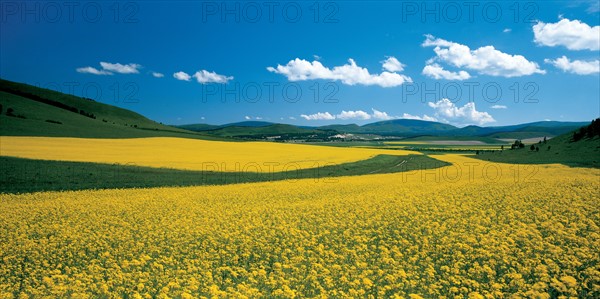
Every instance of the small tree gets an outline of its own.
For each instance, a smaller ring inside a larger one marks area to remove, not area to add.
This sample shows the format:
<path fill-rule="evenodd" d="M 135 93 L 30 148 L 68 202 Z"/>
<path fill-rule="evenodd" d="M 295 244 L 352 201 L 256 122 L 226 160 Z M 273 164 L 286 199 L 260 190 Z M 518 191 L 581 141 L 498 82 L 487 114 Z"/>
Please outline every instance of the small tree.
<path fill-rule="evenodd" d="M 504 145 L 501 145 L 501 150 L 504 150 Z"/>
<path fill-rule="evenodd" d="M 533 151 L 535 150 L 535 146 L 533 144 L 530 146 L 530 150 Z"/>
<path fill-rule="evenodd" d="M 550 151 L 551 147 L 552 146 L 548 146 L 547 150 Z"/>
<path fill-rule="evenodd" d="M 544 145 L 545 144 L 547 143 L 547 139 L 546 136 L 544 136 L 543 141 Z"/>
<path fill-rule="evenodd" d="M 2 114 L 3 108 L 3 107 L 0 103 L 0 114 Z"/>
<path fill-rule="evenodd" d="M 582 127 L 573 133 L 573 136 L 572 141 L 578 141 L 584 138 L 586 138 L 590 139 L 596 136 L 600 136 L 600 119 L 596 119 L 592 121 L 590 125 L 583 127 Z"/>
<path fill-rule="evenodd" d="M 14 112 L 13 108 L 8 108 L 6 114 L 8 116 L 14 116 L 14 115 L 13 111 Z"/>
<path fill-rule="evenodd" d="M 587 135 L 587 127 L 583 127 L 578 130 L 579 131 L 574 132 L 573 137 L 573 141 L 578 141 L 580 140 Z"/>
<path fill-rule="evenodd" d="M 587 137 L 587 138 L 591 138 L 590 139 L 596 136 L 600 136 L 600 118 L 592 121 L 590 125 L 588 126 Z"/>
<path fill-rule="evenodd" d="M 515 142 L 511 145 L 511 149 L 513 149 L 524 148 L 524 144 L 520 141 L 522 140 L 515 140 Z"/>
<path fill-rule="evenodd" d="M 536 146 L 535 148 L 536 152 L 539 152 L 539 147 Z"/>

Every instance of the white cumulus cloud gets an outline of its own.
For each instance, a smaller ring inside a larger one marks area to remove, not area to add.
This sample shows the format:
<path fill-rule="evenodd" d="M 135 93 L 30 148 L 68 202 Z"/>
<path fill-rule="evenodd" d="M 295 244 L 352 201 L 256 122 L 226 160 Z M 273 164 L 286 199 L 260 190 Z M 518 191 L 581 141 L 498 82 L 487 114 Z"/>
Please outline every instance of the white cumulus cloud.
<path fill-rule="evenodd" d="M 438 61 L 447 63 L 455 67 L 473 70 L 485 75 L 507 77 L 516 77 L 535 74 L 545 74 L 545 71 L 540 69 L 537 63 L 527 60 L 524 56 L 507 54 L 495 49 L 494 46 L 486 46 L 471 50 L 468 46 L 438 38 L 431 35 L 426 35 L 426 39 L 421 46 L 426 47 L 434 47 L 434 51 L 437 55 L 429 62 Z"/>
<path fill-rule="evenodd" d="M 218 74 L 215 72 L 210 72 L 206 70 L 201 70 L 191 75 L 190 75 L 182 71 L 177 72 L 172 75 L 178 80 L 186 81 L 190 81 L 192 77 L 195 78 L 197 82 L 201 84 L 214 83 L 226 83 L 235 78 L 232 76 L 227 76 Z"/>
<path fill-rule="evenodd" d="M 104 62 L 100 62 L 101 67 L 105 70 L 111 72 L 119 73 L 124 74 L 135 74 L 139 73 L 139 68 L 141 68 L 141 65 L 133 63 L 127 64 L 114 63 Z"/>
<path fill-rule="evenodd" d="M 428 105 L 435 110 L 435 116 L 436 116 L 444 121 L 451 123 L 464 124 L 477 124 L 481 125 L 496 121 L 489 113 L 476 110 L 475 102 L 470 102 L 461 107 L 456 105 L 448 99 L 444 98 L 436 102 L 429 102 Z"/>
<path fill-rule="evenodd" d="M 489 108 L 496 109 L 507 109 L 507 106 L 503 105 L 494 105 Z"/>
<path fill-rule="evenodd" d="M 400 62 L 399 60 L 392 56 L 390 56 L 385 60 L 381 62 L 382 64 L 383 69 L 390 72 L 400 72 L 404 70 L 405 65 Z"/>
<path fill-rule="evenodd" d="M 307 120 L 334 120 L 335 118 L 336 117 L 328 112 L 321 113 L 323 112 L 319 112 L 317 113 L 308 115 L 304 114 L 301 115 L 301 117 Z"/>
<path fill-rule="evenodd" d="M 367 120 L 371 118 L 371 115 L 361 110 L 356 110 L 358 111 L 343 111 L 339 114 L 336 117 L 336 118 L 344 120 L 350 119 Z"/>
<path fill-rule="evenodd" d="M 425 114 L 422 116 L 413 115 L 406 113 L 402 113 L 404 114 L 400 117 L 403 119 L 412 119 L 416 120 L 433 121 L 439 121 L 434 117 L 432 117 Z"/>
<path fill-rule="evenodd" d="M 180 71 L 175 73 L 174 72 L 173 76 L 175 79 L 185 81 L 190 81 L 191 77 L 190 75 L 182 71 Z"/>
<path fill-rule="evenodd" d="M 372 115 L 371 115 L 374 119 L 387 120 L 398 118 L 389 115 L 385 112 L 379 111 L 375 109 L 372 108 Z"/>
<path fill-rule="evenodd" d="M 286 76 L 289 81 L 300 81 L 320 79 L 333 80 L 338 80 L 347 85 L 377 85 L 383 87 L 393 87 L 401 85 L 407 82 L 412 82 L 410 77 L 394 72 L 385 71 L 379 74 L 372 74 L 365 68 L 358 66 L 353 59 L 349 59 L 347 64 L 330 68 L 326 67 L 320 62 L 315 60 L 311 62 L 303 59 L 296 58 L 290 61 L 285 65 L 277 65 L 277 67 L 267 67 L 268 71 Z"/>
<path fill-rule="evenodd" d="M 472 77 L 470 75 L 468 72 L 462 70 L 458 72 L 454 72 L 446 70 L 443 67 L 436 63 L 432 63 L 434 64 L 426 65 L 422 71 L 423 74 L 429 77 L 439 80 L 439 79 L 454 80 L 466 80 Z"/>
<path fill-rule="evenodd" d="M 152 76 L 156 78 L 160 78 L 164 77 L 164 74 L 157 72 L 152 72 Z"/>
<path fill-rule="evenodd" d="M 112 75 L 112 73 L 105 70 L 99 70 L 93 67 L 89 66 L 88 67 L 84 67 L 78 68 L 75 70 L 80 73 L 85 73 L 97 75 Z"/>
<path fill-rule="evenodd" d="M 227 76 L 218 74 L 215 72 L 210 72 L 205 70 L 201 70 L 197 72 L 192 76 L 197 80 L 197 82 L 202 84 L 213 83 L 226 83 L 235 78 L 232 76 Z"/>
<path fill-rule="evenodd" d="M 337 119 L 344 120 L 367 120 L 371 119 L 384 120 L 395 119 L 399 117 L 391 116 L 385 112 L 377 110 L 372 108 L 372 112 L 371 114 L 362 110 L 351 110 L 347 111 L 343 110 L 337 114 L 333 114 L 329 112 L 320 112 L 313 114 L 307 115 L 302 113 L 301 117 L 307 120 L 333 120 Z"/>
<path fill-rule="evenodd" d="M 545 23 L 540 21 L 533 26 L 534 40 L 537 44 L 547 46 L 564 46 L 570 50 L 600 50 L 600 26 L 596 26 L 592 27 L 587 24 L 577 20 L 562 19 L 556 23 Z"/>
<path fill-rule="evenodd" d="M 574 74 L 583 75 L 597 74 L 600 73 L 600 60 L 582 61 L 584 60 L 575 60 L 571 61 L 565 56 L 563 56 L 554 60 L 549 59 L 545 59 L 545 62 L 551 64 L 565 72 L 574 73 Z"/>
<path fill-rule="evenodd" d="M 139 69 L 143 66 L 134 63 L 126 64 L 114 63 L 104 62 L 100 62 L 101 69 L 97 69 L 90 66 L 77 68 L 76 71 L 80 73 L 85 73 L 97 75 L 113 75 L 113 73 L 128 74 L 135 74 L 139 73 Z"/>

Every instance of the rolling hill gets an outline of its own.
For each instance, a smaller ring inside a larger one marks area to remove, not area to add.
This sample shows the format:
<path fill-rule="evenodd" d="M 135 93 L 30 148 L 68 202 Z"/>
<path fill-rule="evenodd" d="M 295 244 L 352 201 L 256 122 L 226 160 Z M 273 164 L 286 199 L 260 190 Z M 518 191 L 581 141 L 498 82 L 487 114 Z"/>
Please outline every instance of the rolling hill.
<path fill-rule="evenodd" d="M 490 152 L 484 152 L 473 157 L 488 161 L 495 162 L 523 164 L 541 164 L 558 163 L 570 166 L 591 167 L 600 168 L 600 136 L 597 135 L 590 138 L 583 138 L 577 141 L 573 141 L 574 130 L 551 139 L 546 142 L 538 142 L 530 144 L 525 144 L 524 148 L 509 150 Z M 540 149 L 530 150 L 532 145 Z"/>
<path fill-rule="evenodd" d="M 317 128 L 325 130 L 333 130 L 342 133 L 357 133 L 362 132 L 361 127 L 355 124 L 339 125 L 334 125 L 328 125 L 319 127 L 315 127 Z M 316 128 L 314 127 L 304 127 L 307 128 Z"/>
<path fill-rule="evenodd" d="M 329 132 L 335 132 L 353 134 L 365 134 L 400 137 L 437 136 L 449 138 L 470 137 L 483 137 L 497 139 L 522 139 L 540 137 L 552 137 L 572 131 L 587 124 L 587 122 L 568 122 L 546 121 L 521 124 L 517 125 L 490 127 L 482 127 L 473 125 L 460 128 L 447 124 L 436 122 L 407 119 L 398 119 L 371 123 L 360 126 L 355 124 L 336 124 L 317 127 L 305 126 L 298 126 L 265 122 L 246 122 L 227 124 L 218 126 L 205 124 L 195 124 L 176 126 L 180 128 L 220 136 L 269 136 L 285 134 L 315 134 Z"/>
<path fill-rule="evenodd" d="M 253 138 L 257 139 L 272 138 L 272 137 L 290 139 L 313 136 L 313 135 L 330 136 L 337 134 L 339 132 L 334 130 L 310 127 L 305 127 L 267 122 L 257 121 L 245 121 L 243 122 L 231 123 L 223 125 L 193 124 L 176 126 L 179 128 L 200 132 L 216 136 L 244 138 Z"/>
<path fill-rule="evenodd" d="M 364 133 L 368 133 L 384 135 L 416 135 L 439 134 L 444 134 L 445 132 L 452 131 L 456 129 L 454 126 L 437 122 L 407 119 L 397 119 L 395 120 L 391 120 L 383 121 L 367 124 L 361 127 Z"/>
<path fill-rule="evenodd" d="M 269 122 L 257 121 L 244 121 L 242 122 L 238 122 L 221 125 L 199 124 L 178 125 L 174 127 L 176 127 L 187 130 L 199 132 L 206 131 L 215 131 L 221 129 L 232 127 L 245 128 L 259 128 L 266 127 L 274 125 L 278 125 L 279 124 Z"/>
<path fill-rule="evenodd" d="M 538 122 L 527 123 L 515 125 L 490 127 L 469 126 L 458 129 L 452 132 L 452 135 L 457 136 L 486 136 L 494 138 L 506 138 L 521 139 L 545 136 L 552 137 L 560 135 L 574 130 L 580 127 L 588 124 L 588 122 L 570 122 L 548 121 L 542 121 Z"/>
<path fill-rule="evenodd" d="M 329 131 L 314 129 L 308 129 L 286 124 L 271 124 L 266 126 L 261 126 L 249 127 L 236 125 L 220 127 L 215 129 L 203 132 L 217 136 L 232 137 L 264 138 L 269 137 L 273 137 L 285 135 L 294 135 L 295 137 L 312 135 L 317 134 L 336 135 L 337 131 Z"/>
<path fill-rule="evenodd" d="M 221 126 L 216 125 L 204 124 L 188 124 L 190 125 L 185 125 L 175 126 L 177 127 L 186 130 L 198 132 L 207 131 L 217 129 L 221 127 Z"/>
<path fill-rule="evenodd" d="M 119 138 L 152 137 L 162 136 L 209 139 L 215 139 L 213 135 L 208 135 L 160 124 L 132 111 L 114 106 L 101 103 L 95 101 L 29 85 L 4 80 L 0 80 L 0 104 L 3 110 L 0 114 L 0 135 L 9 136 L 40 136 L 73 137 Z"/>

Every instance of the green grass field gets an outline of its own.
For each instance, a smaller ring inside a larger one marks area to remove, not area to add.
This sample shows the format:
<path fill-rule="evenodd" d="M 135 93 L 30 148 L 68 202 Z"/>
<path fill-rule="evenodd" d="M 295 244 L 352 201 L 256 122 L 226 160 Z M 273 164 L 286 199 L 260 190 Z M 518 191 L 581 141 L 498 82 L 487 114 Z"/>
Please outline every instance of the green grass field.
<path fill-rule="evenodd" d="M 508 142 L 491 138 L 479 137 L 439 137 L 427 136 L 425 137 L 407 138 L 396 141 L 353 141 L 317 143 L 310 143 L 316 145 L 320 145 L 340 147 L 359 147 L 379 149 L 396 150 L 404 149 L 418 151 L 426 154 L 431 153 L 437 154 L 444 153 L 474 153 L 477 151 L 491 151 L 500 150 L 502 146 L 509 149 L 510 145 Z M 454 143 L 452 144 L 444 144 L 446 143 Z M 488 141 L 491 143 L 484 142 Z"/>
<path fill-rule="evenodd" d="M 370 159 L 355 162 L 308 169 L 269 173 L 239 172 L 188 171 L 160 168 L 142 167 L 131 165 L 118 165 L 90 163 L 36 160 L 7 157 L 0 157 L 0 193 L 16 193 L 57 190 L 109 189 L 116 188 L 136 188 L 168 186 L 216 185 L 267 181 L 290 180 L 305 178 L 313 178 L 318 181 L 343 176 L 352 176 L 368 174 L 392 173 L 420 169 L 428 169 L 442 167 L 450 164 L 422 155 L 395 156 L 391 155 L 379 155 Z"/>
<path fill-rule="evenodd" d="M 505 149 L 506 148 L 511 146 L 508 143 L 504 144 L 491 145 L 487 144 L 473 144 L 469 145 L 457 144 L 438 144 L 416 143 L 407 143 L 405 144 L 387 144 L 380 148 L 399 149 L 403 149 L 421 151 L 427 150 L 440 151 L 461 151 L 494 150 L 501 150 L 503 145 Z"/>
<path fill-rule="evenodd" d="M 600 138 L 585 139 L 575 142 L 571 142 L 572 132 L 558 136 L 547 141 L 547 143 L 532 143 L 539 148 L 539 151 L 529 149 L 531 144 L 526 144 L 525 148 L 512 150 L 508 149 L 503 151 L 487 152 L 483 152 L 473 157 L 488 161 L 505 163 L 528 164 L 543 164 L 558 163 L 575 167 L 600 167 Z"/>
<path fill-rule="evenodd" d="M 460 142 L 458 141 L 469 142 L 476 141 L 485 144 L 504 144 L 507 142 L 490 137 L 466 136 L 421 136 L 417 137 L 406 138 L 399 141 L 404 143 L 419 142 L 429 142 L 433 144 L 446 141 L 453 141 Z"/>

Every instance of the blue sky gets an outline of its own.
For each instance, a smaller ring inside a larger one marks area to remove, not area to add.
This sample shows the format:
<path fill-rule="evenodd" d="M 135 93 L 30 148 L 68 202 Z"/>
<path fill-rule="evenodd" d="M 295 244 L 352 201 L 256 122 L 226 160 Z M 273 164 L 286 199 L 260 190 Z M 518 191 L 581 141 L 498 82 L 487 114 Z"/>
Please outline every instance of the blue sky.
<path fill-rule="evenodd" d="M 415 118 L 445 122 L 461 126 L 472 124 L 491 126 L 543 120 L 587 121 L 600 116 L 600 86 L 599 69 L 600 21 L 597 1 L 520 2 L 508 1 L 488 2 L 384 1 L 312 2 L 216 2 L 212 1 L 68 2 L 3 1 L 1 5 L 0 77 L 75 94 L 136 111 L 154 120 L 170 124 L 205 123 L 220 124 L 250 119 L 305 125 L 348 123 L 362 124 L 391 118 Z"/>

